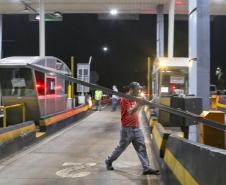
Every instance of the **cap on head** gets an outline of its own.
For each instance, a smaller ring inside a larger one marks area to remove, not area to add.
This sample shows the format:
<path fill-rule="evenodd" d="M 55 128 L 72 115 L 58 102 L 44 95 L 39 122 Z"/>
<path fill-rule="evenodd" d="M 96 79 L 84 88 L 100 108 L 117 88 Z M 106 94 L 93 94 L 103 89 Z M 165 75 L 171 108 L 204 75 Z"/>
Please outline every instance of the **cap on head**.
<path fill-rule="evenodd" d="M 142 86 L 137 82 L 131 82 L 128 86 L 129 88 L 134 89 L 142 89 Z"/>

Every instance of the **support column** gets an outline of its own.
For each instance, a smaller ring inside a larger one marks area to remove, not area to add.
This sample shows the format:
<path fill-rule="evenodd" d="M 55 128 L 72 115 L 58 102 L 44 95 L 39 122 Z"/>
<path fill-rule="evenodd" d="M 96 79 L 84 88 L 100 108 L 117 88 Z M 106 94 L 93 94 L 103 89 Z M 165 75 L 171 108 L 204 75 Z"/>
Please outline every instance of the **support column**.
<path fill-rule="evenodd" d="M 162 5 L 158 5 L 157 8 L 157 38 L 156 43 L 157 41 L 156 45 L 157 47 L 156 49 L 157 53 L 157 57 L 164 57 L 164 6 Z"/>
<path fill-rule="evenodd" d="M 2 28 L 3 20 L 2 19 L 2 15 L 0 15 L 0 60 L 2 57 L 2 39 L 3 41 L 2 36 L 2 30 L 3 32 Z"/>
<path fill-rule="evenodd" d="M 39 23 L 39 53 L 41 57 L 44 57 L 45 55 L 45 13 L 44 0 L 39 0 L 39 14 L 40 18 Z"/>
<path fill-rule="evenodd" d="M 210 19 L 209 6 L 210 0 L 189 0 L 189 56 L 190 60 L 189 69 L 189 94 L 193 94 L 197 96 L 202 98 L 203 102 L 203 110 L 209 110 L 209 98 L 210 94 L 209 90 L 210 84 Z M 199 133 L 198 134 L 197 126 L 189 126 L 189 139 L 197 142 Z"/>
<path fill-rule="evenodd" d="M 174 56 L 174 30 L 175 14 L 175 0 L 170 0 L 169 5 L 169 14 L 168 29 L 168 57 L 171 58 Z"/>
<path fill-rule="evenodd" d="M 209 90 L 210 84 L 210 11 L 209 13 L 210 0 L 189 0 L 189 54 L 190 62 L 189 91 L 190 94 L 194 94 L 198 96 L 203 98 L 203 110 L 209 110 L 209 98 L 210 94 Z"/>

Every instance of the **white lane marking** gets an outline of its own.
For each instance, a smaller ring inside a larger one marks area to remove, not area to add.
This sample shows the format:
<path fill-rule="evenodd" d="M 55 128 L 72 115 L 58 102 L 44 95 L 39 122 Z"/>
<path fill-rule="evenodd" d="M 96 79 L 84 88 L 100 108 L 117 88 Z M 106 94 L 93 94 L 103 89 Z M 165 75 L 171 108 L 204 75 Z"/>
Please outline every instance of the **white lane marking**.
<path fill-rule="evenodd" d="M 58 176 L 64 178 L 79 178 L 87 176 L 91 173 L 89 172 L 85 172 L 73 173 L 73 169 L 64 169 L 59 171 L 55 174 Z"/>
<path fill-rule="evenodd" d="M 92 162 L 88 163 L 76 163 L 70 162 L 66 162 L 61 165 L 65 167 L 67 167 L 63 169 L 56 172 L 56 175 L 63 178 L 79 178 L 87 176 L 91 174 L 91 173 L 86 171 L 82 172 L 79 172 L 79 170 L 81 170 L 96 166 L 96 163 Z"/>
<path fill-rule="evenodd" d="M 82 165 L 82 163 L 76 163 L 70 162 L 66 162 L 61 165 L 63 166 L 71 166 Z"/>
<path fill-rule="evenodd" d="M 91 167 L 96 166 L 96 163 L 86 163 L 86 165 Z"/>

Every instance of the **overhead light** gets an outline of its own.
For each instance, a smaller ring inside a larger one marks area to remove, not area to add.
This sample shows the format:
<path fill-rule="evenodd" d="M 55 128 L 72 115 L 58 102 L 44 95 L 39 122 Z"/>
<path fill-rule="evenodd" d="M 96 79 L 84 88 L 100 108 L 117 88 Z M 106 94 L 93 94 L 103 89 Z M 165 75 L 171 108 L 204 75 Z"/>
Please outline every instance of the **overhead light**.
<path fill-rule="evenodd" d="M 107 52 L 109 50 L 107 46 L 105 46 L 101 49 L 105 52 Z"/>
<path fill-rule="evenodd" d="M 36 15 L 35 18 L 36 20 L 40 20 L 40 15 Z"/>
<path fill-rule="evenodd" d="M 118 10 L 116 9 L 111 9 L 110 12 L 111 15 L 114 16 L 118 15 Z"/>
<path fill-rule="evenodd" d="M 57 18 L 61 18 L 62 17 L 62 13 L 60 12 L 54 12 L 54 14 Z"/>

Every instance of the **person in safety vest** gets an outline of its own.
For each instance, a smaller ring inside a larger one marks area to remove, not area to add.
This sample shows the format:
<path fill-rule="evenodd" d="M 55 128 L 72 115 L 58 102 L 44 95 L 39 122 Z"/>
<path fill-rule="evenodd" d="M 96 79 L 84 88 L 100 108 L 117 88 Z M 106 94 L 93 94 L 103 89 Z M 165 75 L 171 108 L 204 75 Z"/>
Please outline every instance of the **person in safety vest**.
<path fill-rule="evenodd" d="M 143 132 L 142 131 L 139 127 L 138 116 L 138 111 L 141 106 L 143 106 L 133 100 L 125 99 L 127 98 L 122 98 L 120 105 L 121 111 L 121 125 L 120 140 L 118 145 L 114 150 L 111 155 L 109 155 L 105 161 L 106 166 L 107 170 L 114 170 L 112 163 L 120 156 L 130 143 L 132 143 L 134 148 L 136 151 L 143 168 L 143 175 L 151 175 L 149 174 L 157 175 L 159 174 L 159 170 L 157 170 L 150 168 L 149 164 L 149 160 L 147 154 L 144 138 Z M 133 82 L 128 85 L 128 90 L 127 94 L 133 96 L 137 97 L 139 95 L 141 87 L 139 83 L 137 82 Z"/>
<path fill-rule="evenodd" d="M 101 99 L 102 101 L 103 92 L 101 90 L 97 90 L 95 91 L 95 95 L 96 109 L 97 111 L 101 111 Z"/>

